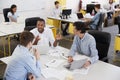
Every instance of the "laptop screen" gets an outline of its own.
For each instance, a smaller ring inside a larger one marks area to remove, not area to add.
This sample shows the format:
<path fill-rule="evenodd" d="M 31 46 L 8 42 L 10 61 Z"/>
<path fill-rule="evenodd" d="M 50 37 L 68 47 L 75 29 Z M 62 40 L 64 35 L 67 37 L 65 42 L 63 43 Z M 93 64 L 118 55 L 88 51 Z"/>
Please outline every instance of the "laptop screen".
<path fill-rule="evenodd" d="M 82 13 L 77 13 L 78 20 L 79 19 L 84 18 Z"/>

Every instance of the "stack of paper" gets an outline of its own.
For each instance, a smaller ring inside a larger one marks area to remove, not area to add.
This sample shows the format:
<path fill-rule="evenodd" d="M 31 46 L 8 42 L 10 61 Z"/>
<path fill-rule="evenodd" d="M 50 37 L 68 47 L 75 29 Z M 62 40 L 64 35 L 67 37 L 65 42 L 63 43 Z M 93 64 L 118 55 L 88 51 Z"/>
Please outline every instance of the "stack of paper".
<path fill-rule="evenodd" d="M 66 62 L 64 60 L 54 59 L 45 64 L 45 66 L 55 68 L 62 64 L 64 62 Z"/>
<path fill-rule="evenodd" d="M 63 70 L 58 70 L 51 68 L 47 68 L 42 70 L 42 75 L 47 79 L 51 78 L 55 78 L 59 80 L 64 80 L 67 73 L 67 71 Z"/>
<path fill-rule="evenodd" d="M 86 68 L 83 68 L 74 70 L 73 73 L 74 74 L 81 74 L 85 75 L 88 74 L 89 69 L 90 67 Z"/>

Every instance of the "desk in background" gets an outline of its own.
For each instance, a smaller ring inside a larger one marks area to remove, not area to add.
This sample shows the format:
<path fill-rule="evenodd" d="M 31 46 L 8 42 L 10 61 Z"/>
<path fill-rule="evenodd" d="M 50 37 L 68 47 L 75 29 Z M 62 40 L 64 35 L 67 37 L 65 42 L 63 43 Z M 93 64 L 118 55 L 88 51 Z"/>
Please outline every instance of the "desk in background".
<path fill-rule="evenodd" d="M 5 33 L 1 32 L 0 33 L 0 39 L 2 39 L 2 42 L 1 42 L 3 46 L 3 48 L 4 49 L 0 50 L 0 54 L 2 54 L 3 53 L 5 58 L 6 54 L 6 50 L 5 43 L 5 39 L 7 35 Z M 8 45 L 9 45 L 9 44 L 8 43 Z"/>
<path fill-rule="evenodd" d="M 8 43 L 9 55 L 11 55 L 11 44 L 10 46 L 11 40 L 10 39 L 11 35 L 13 35 L 18 34 L 23 32 L 25 27 L 25 23 L 16 23 L 12 22 L 8 23 L 10 22 L 6 23 L 4 22 L 0 24 L 0 30 L 1 34 L 0 32 L 0 37 L 4 36 L 5 38 L 7 35 L 8 39 Z M 48 28 L 52 29 L 54 36 L 56 36 L 56 28 L 52 27 L 54 26 L 46 25 L 46 27 L 50 27 Z M 3 45 L 4 47 L 3 46 L 4 50 L 4 56 L 6 56 L 5 47 L 5 45 Z M 2 40 L 5 41 L 5 40 L 6 39 Z"/>
<path fill-rule="evenodd" d="M 120 76 L 119 78 L 120 72 L 120 67 L 115 66 L 101 61 L 96 62 L 98 63 L 92 64 L 89 68 L 88 73 L 83 75 L 84 74 L 79 74 L 79 72 L 78 72 L 73 76 L 74 78 L 74 80 L 82 80 L 84 77 L 84 80 L 120 80 Z M 47 63 L 51 60 L 53 59 L 64 60 L 64 62 L 66 62 L 68 61 L 61 57 L 55 57 L 48 55 L 41 55 L 40 61 L 41 63 L 41 70 L 46 69 L 44 68 L 48 68 L 44 65 Z M 56 68 L 54 68 L 54 69 L 62 71 L 63 70 L 67 71 L 67 72 L 72 74 L 73 73 L 72 71 L 68 71 L 67 69 L 63 67 L 64 65 L 64 63 L 63 63 Z M 59 47 L 57 47 L 51 50 L 56 50 L 56 49 L 61 51 L 65 53 L 63 54 L 67 54 L 69 51 L 68 49 L 61 47 L 57 46 Z M 11 57 L 7 57 L 5 58 L 1 58 L 0 60 L 7 64 L 9 63 Z M 43 76 L 42 78 L 44 79 L 36 79 L 39 80 L 46 80 Z M 86 57 L 84 56 L 80 55 L 82 56 L 80 57 Z M 53 71 L 51 74 L 54 73 Z M 56 79 L 54 80 L 59 80 L 57 79 Z M 47 80 L 49 80 L 48 78 Z"/>
<path fill-rule="evenodd" d="M 87 22 L 87 19 L 92 18 L 93 18 L 93 16 L 89 16 L 89 18 L 85 17 L 87 18 L 82 19 L 78 19 L 76 15 L 73 19 L 72 17 L 67 19 L 62 19 L 58 17 L 57 18 L 55 17 L 49 16 L 51 17 L 47 17 L 48 19 L 47 20 L 47 24 L 55 26 L 58 30 L 58 32 L 62 32 L 61 31 L 60 27 L 61 29 L 61 23 L 62 21 L 70 23 L 69 26 L 68 30 L 69 32 L 69 33 L 73 34 L 73 23 L 77 21 L 83 22 Z"/>

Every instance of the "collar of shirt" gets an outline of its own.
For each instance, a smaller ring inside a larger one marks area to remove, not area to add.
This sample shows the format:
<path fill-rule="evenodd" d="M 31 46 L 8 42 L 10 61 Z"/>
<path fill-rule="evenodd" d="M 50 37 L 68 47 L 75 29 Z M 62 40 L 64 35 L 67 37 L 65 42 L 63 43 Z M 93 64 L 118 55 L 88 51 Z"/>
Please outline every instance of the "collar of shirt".
<path fill-rule="evenodd" d="M 88 33 L 85 33 L 82 39 L 79 40 L 83 41 L 85 39 Z"/>
<path fill-rule="evenodd" d="M 23 55 L 24 54 L 24 55 L 28 55 L 32 56 L 32 55 L 27 47 L 21 46 L 23 45 L 19 45 L 16 47 L 19 47 L 20 51 L 21 51 L 23 52 L 19 53 Z M 22 54 L 22 53 L 23 53 L 23 54 Z"/>

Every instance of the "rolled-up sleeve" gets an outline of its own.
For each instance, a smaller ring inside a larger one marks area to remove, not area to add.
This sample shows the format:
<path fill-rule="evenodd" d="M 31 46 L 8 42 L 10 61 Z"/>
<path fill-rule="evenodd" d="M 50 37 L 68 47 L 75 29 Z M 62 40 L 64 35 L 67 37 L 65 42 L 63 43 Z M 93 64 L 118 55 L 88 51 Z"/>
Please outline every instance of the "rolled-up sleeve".
<path fill-rule="evenodd" d="M 90 61 L 92 65 L 94 63 L 97 62 L 99 57 L 98 56 L 98 50 L 96 48 L 96 44 L 95 39 L 92 39 L 90 45 L 90 52 L 91 50 Z"/>

